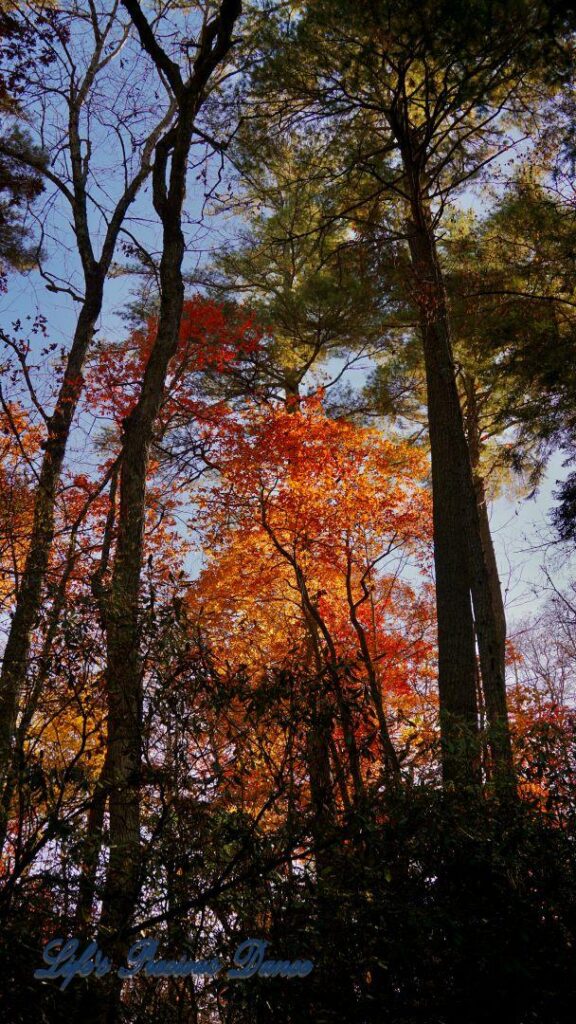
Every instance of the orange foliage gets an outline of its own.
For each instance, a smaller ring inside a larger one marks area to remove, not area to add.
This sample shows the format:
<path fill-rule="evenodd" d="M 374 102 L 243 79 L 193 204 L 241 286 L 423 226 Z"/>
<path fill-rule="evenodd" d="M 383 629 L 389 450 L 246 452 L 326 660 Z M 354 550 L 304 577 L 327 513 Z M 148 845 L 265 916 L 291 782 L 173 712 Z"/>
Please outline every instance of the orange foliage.
<path fill-rule="evenodd" d="M 223 671 L 245 669 L 250 686 L 270 667 L 312 670 L 310 608 L 316 622 L 324 658 L 333 658 L 344 671 L 345 691 L 353 702 L 360 686 L 364 707 L 356 722 L 358 740 L 375 735 L 373 710 L 366 682 L 368 663 L 376 675 L 386 709 L 396 720 L 395 736 L 402 744 L 414 731 L 415 718 L 423 728 L 430 704 L 428 685 L 433 673 L 434 640 L 431 594 L 427 579 L 431 554 L 431 501 L 424 483 L 428 468 L 424 455 L 409 445 L 386 440 L 380 432 L 326 417 L 318 397 L 302 402 L 298 409 L 248 407 L 241 418 L 226 417 L 218 453 L 219 479 L 199 488 L 195 497 L 200 510 L 194 522 L 200 526 L 208 562 L 188 600 L 188 615 L 200 628 Z"/>
<path fill-rule="evenodd" d="M 373 652 L 379 655 L 397 616 L 402 622 L 398 647 L 406 645 L 408 619 L 417 627 L 422 614 L 414 589 L 398 575 L 409 556 L 413 567 L 424 573 L 429 568 L 431 524 L 429 495 L 423 484 L 427 471 L 426 457 L 410 446 L 386 440 L 378 431 L 326 418 L 316 397 L 293 412 L 283 409 L 262 412 L 252 406 L 240 422 L 228 423 L 218 459 L 220 478 L 216 486 L 204 485 L 197 494 L 200 526 L 210 562 L 192 599 L 206 616 L 227 612 L 229 632 L 241 660 L 252 660 L 261 633 L 269 633 L 273 649 L 285 647 L 296 638 L 296 622 L 302 623 L 302 596 L 300 578 L 344 655 L 354 643 L 350 622 L 351 605 L 379 648 Z M 250 610 L 252 635 L 242 641 L 242 617 Z"/>
<path fill-rule="evenodd" d="M 30 485 L 29 461 L 37 454 L 42 438 L 42 431 L 31 424 L 26 413 L 13 403 L 9 403 L 0 417 L 0 605 L 6 602 L 11 603 L 14 596 L 14 586 L 23 568 L 32 525 L 33 511 L 33 495 Z"/>
<path fill-rule="evenodd" d="M 207 404 L 205 398 L 196 396 L 193 382 L 194 376 L 207 371 L 224 374 L 232 370 L 236 362 L 243 359 L 258 347 L 261 335 L 252 317 L 239 308 L 226 308 L 200 296 L 195 296 L 185 302 L 179 337 L 178 349 L 172 361 L 166 385 L 166 397 L 160 417 L 160 428 L 165 427 L 178 414 L 190 417 L 201 415 Z M 145 329 L 134 332 L 126 343 L 116 347 L 109 345 L 99 351 L 95 370 L 86 391 L 87 400 L 119 423 L 129 414 L 136 402 L 145 368 L 154 342 L 157 326 L 157 318 L 149 318 Z"/>

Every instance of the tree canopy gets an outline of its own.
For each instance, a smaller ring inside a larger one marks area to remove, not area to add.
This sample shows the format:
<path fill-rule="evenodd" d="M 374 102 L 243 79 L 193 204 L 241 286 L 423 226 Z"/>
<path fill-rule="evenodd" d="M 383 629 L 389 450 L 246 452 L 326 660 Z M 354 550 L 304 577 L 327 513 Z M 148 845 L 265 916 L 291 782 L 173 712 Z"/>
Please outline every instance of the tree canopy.
<path fill-rule="evenodd" d="M 0 893 L 3 1021 L 106 1024 L 377 1024 L 565 1023 L 574 1008 L 576 761 L 574 541 L 576 537 L 574 10 L 561 0 L 357 0 L 208 0 L 154 4 L 131 0 L 0 1 Z M 541 515 L 537 531 L 526 526 L 533 508 Z"/>

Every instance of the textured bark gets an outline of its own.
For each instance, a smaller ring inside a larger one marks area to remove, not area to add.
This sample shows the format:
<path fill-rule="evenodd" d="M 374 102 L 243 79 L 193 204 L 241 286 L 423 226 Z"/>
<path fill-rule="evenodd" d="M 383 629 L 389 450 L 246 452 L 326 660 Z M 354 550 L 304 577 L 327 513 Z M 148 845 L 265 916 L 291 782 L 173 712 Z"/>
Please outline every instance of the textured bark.
<path fill-rule="evenodd" d="M 96 890 L 97 869 L 103 842 L 103 828 L 106 805 L 108 780 L 107 769 L 107 763 L 105 762 L 99 777 L 87 817 L 86 834 L 83 843 L 81 861 L 81 869 L 78 898 L 75 915 L 76 931 L 80 936 L 85 937 L 90 933 Z"/>
<path fill-rule="evenodd" d="M 445 781 L 452 784 L 459 780 L 479 781 L 479 728 L 475 678 L 476 668 L 475 635 L 478 641 L 483 690 L 489 727 L 494 776 L 501 788 L 514 792 L 514 776 L 507 716 L 503 652 L 505 621 L 494 595 L 500 584 L 490 569 L 490 556 L 485 544 L 489 529 L 484 502 L 485 529 L 482 524 L 469 450 L 457 386 L 445 289 L 426 195 L 409 160 L 404 156 L 405 169 L 411 186 L 411 222 L 409 226 L 409 242 L 419 307 L 427 379 L 429 428 L 432 462 L 434 540 L 438 626 L 440 712 L 443 746 L 443 766 Z"/>
<path fill-rule="evenodd" d="M 135 911 L 141 880 L 140 817 L 142 669 L 139 647 L 139 594 L 142 560 L 147 474 L 155 424 L 162 403 L 169 364 L 177 348 L 184 297 L 182 270 L 184 239 L 181 227 L 188 161 L 195 117 L 202 103 L 208 79 L 231 47 L 231 33 L 242 8 L 239 0 L 224 0 L 217 16 L 202 29 L 193 75 L 188 83 L 183 82 L 178 68 L 161 49 L 137 2 L 123 1 L 137 29 L 143 46 L 172 86 L 178 104 L 177 121 L 156 146 L 153 180 L 153 203 L 162 225 L 162 254 L 160 266 L 161 301 L 156 336 L 144 374 L 138 402 L 124 424 L 121 458 L 118 535 L 110 587 L 106 602 L 107 646 L 108 743 L 110 847 L 100 925 L 101 943 L 116 962 L 123 959 L 127 928 Z M 118 1017 L 120 986 L 114 982 L 101 989 L 90 1012 L 90 1019 L 110 1022 Z"/>
<path fill-rule="evenodd" d="M 103 293 L 103 273 L 95 268 L 86 281 L 86 295 L 78 320 L 55 410 L 47 423 L 47 436 L 35 499 L 32 533 L 15 610 L 12 619 L 5 650 L 0 678 L 0 777 L 3 781 L 10 762 L 20 695 L 25 677 L 33 630 L 39 617 L 43 584 L 45 579 L 54 535 L 55 508 L 63 463 L 72 422 L 83 387 L 82 369 L 93 336 L 95 324 L 101 309 Z"/>
<path fill-rule="evenodd" d="M 514 790 L 514 774 L 511 741 L 508 719 L 505 676 L 506 642 L 506 617 L 496 557 L 489 522 L 485 485 L 480 469 L 481 442 L 475 380 L 467 379 L 464 384 L 466 395 L 466 417 L 465 424 L 470 454 L 480 542 L 476 547 L 476 559 L 482 554 L 484 562 L 472 575 L 473 584 L 472 595 L 477 628 L 484 704 L 488 728 L 488 745 L 491 762 L 490 769 L 497 787 Z M 484 586 L 480 587 L 477 581 L 484 579 Z"/>
<path fill-rule="evenodd" d="M 434 545 L 438 631 L 438 669 L 444 782 L 449 786 L 480 782 L 475 639 L 470 590 L 465 477 L 469 460 L 456 382 L 443 281 L 437 258 L 430 219 L 417 193 L 412 200 L 412 220 L 409 226 L 409 243 L 414 275 L 425 361 L 432 470 Z"/>
<path fill-rule="evenodd" d="M 514 774 L 507 723 L 505 684 L 501 669 L 498 612 L 492 600 L 488 558 L 484 548 L 470 455 L 457 385 L 445 284 L 438 256 L 428 190 L 427 165 L 429 155 L 422 131 L 411 123 L 409 102 L 403 78 L 387 114 L 388 123 L 400 152 L 404 174 L 403 189 L 409 211 L 407 234 L 414 280 L 414 298 L 419 309 L 427 387 L 429 437 L 431 450 L 438 640 L 440 713 L 444 783 L 450 788 L 481 783 L 479 718 L 476 685 L 476 636 L 480 655 L 483 691 L 498 725 L 493 731 L 494 771 L 507 791 L 514 792 Z"/>
<path fill-rule="evenodd" d="M 140 168 L 128 182 L 111 215 L 98 260 L 94 253 L 88 217 L 87 181 L 88 167 L 83 149 L 81 113 L 100 69 L 109 29 L 112 23 L 112 16 L 105 31 L 101 32 L 84 79 L 80 85 L 70 87 L 68 133 L 68 141 L 72 174 L 72 189 L 60 182 L 52 172 L 41 165 L 36 168 L 57 186 L 71 205 L 76 241 L 84 276 L 84 296 L 54 411 L 47 421 L 47 434 L 35 498 L 32 532 L 20 588 L 7 639 L 0 677 L 0 784 L 4 785 L 9 769 L 21 694 L 25 679 L 33 632 L 39 617 L 43 588 L 48 568 L 54 535 L 55 511 L 62 469 L 71 428 L 84 385 L 83 370 L 102 305 L 105 281 L 111 265 L 119 233 L 129 208 L 151 171 L 151 159 L 156 145 L 172 118 L 171 108 L 151 133 L 142 153 Z M 20 154 L 9 152 L 0 144 L 0 150 L 19 160 Z M 5 831 L 6 817 L 4 813 L 0 825 L 0 835 Z M 34 167 L 34 160 L 23 155 L 22 160 Z"/>

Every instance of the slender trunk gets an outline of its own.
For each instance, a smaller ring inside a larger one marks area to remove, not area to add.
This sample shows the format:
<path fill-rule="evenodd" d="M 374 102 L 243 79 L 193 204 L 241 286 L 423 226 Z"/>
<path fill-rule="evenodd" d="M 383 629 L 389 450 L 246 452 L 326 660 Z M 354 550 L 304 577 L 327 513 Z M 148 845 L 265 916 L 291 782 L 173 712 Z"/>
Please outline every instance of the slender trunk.
<path fill-rule="evenodd" d="M 482 616 L 487 622 L 484 631 L 478 635 L 482 680 L 488 727 L 488 740 L 491 752 L 495 781 L 500 788 L 514 788 L 514 772 L 505 678 L 506 621 L 497 564 L 490 529 L 484 484 L 481 478 L 475 479 L 481 542 L 488 582 L 488 593 L 477 585 L 473 586 L 473 601 L 477 624 Z M 490 607 L 486 609 L 486 602 L 490 602 Z"/>
<path fill-rule="evenodd" d="M 154 426 L 161 404 L 169 361 L 176 351 L 183 300 L 182 263 L 184 243 L 179 216 L 167 216 L 164 226 L 164 245 L 161 267 L 162 297 L 157 336 L 146 370 L 138 404 L 125 423 L 122 451 L 118 536 L 107 609 L 108 752 L 111 786 L 109 803 L 110 823 L 110 850 L 100 927 L 103 935 L 114 936 L 113 948 L 120 943 L 135 907 L 140 883 L 140 805 L 142 670 L 139 648 L 139 592 L 142 561 L 147 471 Z M 187 126 L 180 124 L 182 138 L 179 159 L 183 190 L 190 136 Z M 175 214 L 181 209 L 183 195 Z"/>
<path fill-rule="evenodd" d="M 79 254 L 83 266 L 85 286 L 84 297 L 54 412 L 47 422 L 47 435 L 35 499 L 32 532 L 19 593 L 5 648 L 0 677 L 0 787 L 4 784 L 9 770 L 20 696 L 24 685 L 33 632 L 40 613 L 43 586 L 48 568 L 54 534 L 55 510 L 61 474 L 71 428 L 84 385 L 83 369 L 102 307 L 105 280 L 112 261 L 118 236 L 129 208 L 150 172 L 152 152 L 173 116 L 173 104 L 148 138 L 143 150 L 141 166 L 120 197 L 108 224 L 99 260 L 95 258 L 90 234 L 87 207 L 86 179 L 87 167 L 83 159 L 80 126 L 80 110 L 94 77 L 96 65 L 92 62 L 90 70 L 69 112 L 69 140 L 74 190 L 70 196 Z M 10 801 L 2 798 L 0 814 L 0 835 L 4 835 Z M 99 37 L 98 53 L 105 42 L 105 34 Z"/>
<path fill-rule="evenodd" d="M 87 816 L 86 833 L 82 846 L 81 869 L 78 897 L 75 914 L 76 931 L 84 938 L 90 933 L 96 890 L 96 876 L 103 840 L 103 829 L 107 795 L 107 765 L 105 761 L 98 779 Z"/>
<path fill-rule="evenodd" d="M 300 595 L 302 611 L 315 647 L 318 673 L 326 671 L 334 694 L 342 728 L 354 789 L 355 801 L 359 801 L 365 792 L 352 714 L 341 684 L 337 653 L 333 640 L 317 605 L 311 598 L 304 573 L 297 559 L 279 540 L 267 519 L 265 501 L 262 500 L 260 509 L 262 526 L 276 549 L 291 566 Z M 326 646 L 326 656 L 320 654 L 321 637 Z"/>
<path fill-rule="evenodd" d="M 326 847 L 326 842 L 334 827 L 334 799 L 332 785 L 329 748 L 331 728 L 330 720 L 331 716 L 326 700 L 319 700 L 312 695 L 310 711 L 310 722 L 306 735 L 306 757 L 310 783 L 310 790 L 313 813 L 312 822 L 312 832 L 314 843 L 314 852 L 319 886 L 321 886 L 324 872 L 330 865 L 331 859 Z"/>
<path fill-rule="evenodd" d="M 312 815 L 311 830 L 314 847 L 316 875 L 317 921 L 319 949 L 329 948 L 333 937 L 335 909 L 339 904 L 339 885 L 342 869 L 340 862 L 341 842 L 335 843 L 336 812 L 333 786 L 340 776 L 345 811 L 351 809 L 346 790 L 346 778 L 338 757 L 332 735 L 333 710 L 328 694 L 324 689 L 325 664 L 321 649 L 317 624 L 304 606 L 304 613 L 308 625 L 309 639 L 309 661 L 314 661 L 316 679 L 309 697 L 310 710 L 306 738 L 305 754 L 309 777 Z M 330 962 L 326 967 L 326 1003 L 339 1010 L 350 1002 L 352 981 Z M 331 764 L 331 751 L 334 771 Z"/>
<path fill-rule="evenodd" d="M 489 522 L 485 485 L 480 469 L 481 441 L 475 380 L 467 378 L 464 383 L 466 395 L 466 431 L 470 453 L 480 541 L 475 548 L 476 559 L 483 553 L 483 566 L 476 565 L 472 576 L 473 582 L 472 595 L 477 627 L 481 621 L 484 627 L 478 630 L 478 645 L 480 657 L 483 695 L 488 727 L 488 740 L 495 785 L 501 789 L 514 789 L 514 776 L 511 741 L 508 718 L 505 678 L 506 638 L 507 629 L 505 611 L 495 552 Z M 483 588 L 477 584 L 480 578 L 486 580 Z"/>
<path fill-rule="evenodd" d="M 67 586 L 73 565 L 73 543 L 72 543 L 66 568 L 59 582 L 58 589 L 51 607 L 41 653 L 39 658 L 37 675 L 32 689 L 26 701 L 16 730 L 8 765 L 5 772 L 4 788 L 1 799 L 0 822 L 0 852 L 4 849 L 8 822 L 13 799 L 25 766 L 24 750 L 26 739 L 51 668 L 50 654 L 63 609 Z"/>
<path fill-rule="evenodd" d="M 108 761 L 106 756 L 96 784 L 87 818 L 86 834 L 83 841 L 81 860 L 81 870 L 75 919 L 79 932 L 83 935 L 87 935 L 90 927 L 95 896 L 97 867 L 103 844 L 103 830 L 109 784 Z M 102 626 L 106 629 L 107 613 L 104 579 L 108 568 L 116 515 L 116 498 L 119 467 L 117 462 L 111 472 L 111 482 L 109 500 L 110 504 L 104 532 L 100 562 L 91 579 L 91 588 L 98 606 Z"/>
<path fill-rule="evenodd" d="M 378 722 L 380 743 L 383 762 L 387 779 L 393 786 L 400 782 L 400 764 L 389 731 L 383 702 L 380 682 L 376 668 L 371 655 L 366 633 L 358 616 L 359 602 L 354 600 L 352 588 L 352 568 L 351 553 L 348 552 L 346 579 L 346 590 L 350 619 L 358 640 L 363 663 L 367 673 L 370 693 Z M 368 598 L 369 592 L 364 583 L 362 602 Z"/>
<path fill-rule="evenodd" d="M 15 611 L 11 622 L 0 675 L 0 779 L 4 780 L 10 762 L 20 695 L 25 677 L 32 636 L 40 612 L 42 588 L 47 571 L 54 534 L 55 508 L 60 477 L 71 427 L 83 386 L 82 370 L 101 308 L 103 293 L 103 275 L 99 271 L 87 278 L 85 299 L 79 316 L 63 379 L 54 411 L 47 424 L 47 436 L 35 501 L 32 532 Z"/>
<path fill-rule="evenodd" d="M 179 102 L 176 125 L 157 143 L 153 175 L 153 202 L 162 224 L 163 241 L 160 268 L 161 302 L 155 341 L 146 367 L 138 402 L 124 424 L 121 458 L 118 534 L 110 587 L 106 601 L 108 721 L 108 746 L 110 846 L 100 925 L 101 943 L 115 962 L 123 961 L 126 932 L 135 910 L 141 882 L 140 811 L 142 716 L 142 667 L 139 646 L 139 594 L 143 549 L 147 474 L 154 429 L 164 395 L 168 366 L 177 349 L 184 297 L 182 269 L 184 238 L 181 225 L 189 154 L 196 115 L 204 99 L 207 81 L 230 48 L 232 30 L 241 10 L 240 0 L 224 0 L 217 16 L 203 27 L 192 79 L 184 85 L 178 68 L 162 50 L 136 0 L 123 0 L 143 43 L 160 71 L 168 77 Z M 90 1019 L 111 1022 L 118 1018 L 121 984 L 114 980 L 105 986 L 90 1013 Z"/>
<path fill-rule="evenodd" d="M 188 154 L 191 136 L 191 121 L 189 117 L 178 123 L 178 152 L 173 152 L 171 178 L 177 173 L 180 179 L 180 195 L 176 192 L 172 215 L 167 212 L 163 220 L 163 252 L 160 269 L 162 296 L 156 340 L 146 368 L 138 403 L 124 423 L 119 490 L 118 536 L 110 586 L 106 601 L 107 665 L 107 745 L 108 751 L 110 844 L 100 923 L 101 943 L 115 963 L 122 963 L 126 950 L 126 933 L 135 909 L 141 884 L 140 813 L 142 714 L 142 671 L 139 630 L 139 597 L 145 517 L 146 487 L 150 450 L 155 422 L 161 405 L 169 362 L 176 350 L 184 295 L 181 267 L 184 250 L 184 242 L 180 221 Z M 97 1021 L 114 1021 L 119 1011 L 120 984 L 115 981 L 105 986 L 102 1003 L 98 999 L 92 1008 Z"/>
<path fill-rule="evenodd" d="M 364 795 L 364 785 L 361 768 L 360 755 L 356 738 L 352 713 L 342 686 L 337 654 L 333 640 L 317 605 L 310 596 L 304 574 L 296 559 L 290 555 L 276 539 L 269 527 L 264 524 L 278 550 L 287 555 L 294 569 L 296 580 L 301 596 L 303 612 L 313 637 L 316 651 L 320 652 L 320 636 L 325 641 L 327 655 L 318 657 L 318 672 L 319 680 L 326 672 L 334 695 L 344 739 L 353 787 L 354 803 L 358 803 Z"/>
<path fill-rule="evenodd" d="M 330 752 L 332 729 L 332 710 L 326 693 L 318 688 L 324 686 L 324 669 L 318 625 L 308 608 L 309 598 L 306 586 L 298 577 L 302 599 L 302 611 L 308 630 L 307 659 L 310 667 L 314 666 L 316 681 L 309 695 L 310 707 L 310 718 L 306 733 L 305 748 L 310 787 L 312 810 L 312 835 L 314 842 L 314 852 L 319 888 L 322 887 L 323 873 L 330 867 L 331 859 L 325 848 L 326 838 L 333 830 L 335 818 L 333 783 L 330 760 Z M 299 383 L 285 374 L 285 405 L 288 412 L 296 412 L 300 401 Z"/>

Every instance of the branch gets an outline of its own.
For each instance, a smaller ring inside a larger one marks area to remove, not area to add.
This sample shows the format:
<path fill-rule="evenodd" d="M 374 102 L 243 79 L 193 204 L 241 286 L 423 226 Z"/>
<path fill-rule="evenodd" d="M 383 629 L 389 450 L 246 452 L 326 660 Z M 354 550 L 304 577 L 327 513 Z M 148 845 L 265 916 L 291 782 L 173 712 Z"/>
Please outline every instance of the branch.
<path fill-rule="evenodd" d="M 179 67 L 176 63 L 171 60 L 155 38 L 153 31 L 139 4 L 138 0 L 121 0 L 138 32 L 143 47 L 153 60 L 158 69 L 163 71 L 177 98 L 180 99 L 184 89 L 184 85 Z"/>
<path fill-rule="evenodd" d="M 21 151 L 8 146 L 4 141 L 0 141 L 0 154 L 29 167 L 45 177 L 63 193 L 73 207 L 75 201 L 72 193 L 64 183 L 48 168 L 43 163 L 41 158 L 34 159 Z"/>
<path fill-rule="evenodd" d="M 476 291 L 463 293 L 464 298 L 483 296 L 506 296 L 524 298 L 540 302 L 545 302 L 556 303 L 576 308 L 576 302 L 553 295 L 540 295 L 520 290 L 508 289 L 500 289 L 498 290 L 490 289 Z"/>

